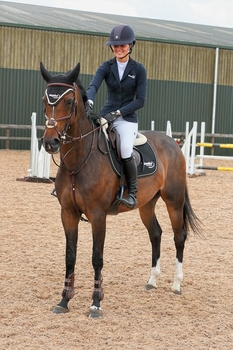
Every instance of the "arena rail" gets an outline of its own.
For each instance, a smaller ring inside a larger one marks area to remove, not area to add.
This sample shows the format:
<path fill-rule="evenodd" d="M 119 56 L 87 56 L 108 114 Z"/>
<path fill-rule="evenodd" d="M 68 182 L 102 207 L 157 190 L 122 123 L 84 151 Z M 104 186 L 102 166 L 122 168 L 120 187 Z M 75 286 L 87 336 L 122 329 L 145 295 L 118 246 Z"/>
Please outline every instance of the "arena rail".
<path fill-rule="evenodd" d="M 24 125 L 6 124 L 0 124 L 0 129 L 6 129 L 6 136 L 0 136 L 0 140 L 5 140 L 6 142 L 6 144 L 5 149 L 9 150 L 10 148 L 10 141 L 13 140 L 31 140 L 31 137 L 18 137 L 12 136 L 10 135 L 10 131 L 13 129 L 18 129 L 31 130 L 32 126 L 30 125 Z M 44 130 L 44 126 L 36 126 L 36 129 L 39 130 Z"/>

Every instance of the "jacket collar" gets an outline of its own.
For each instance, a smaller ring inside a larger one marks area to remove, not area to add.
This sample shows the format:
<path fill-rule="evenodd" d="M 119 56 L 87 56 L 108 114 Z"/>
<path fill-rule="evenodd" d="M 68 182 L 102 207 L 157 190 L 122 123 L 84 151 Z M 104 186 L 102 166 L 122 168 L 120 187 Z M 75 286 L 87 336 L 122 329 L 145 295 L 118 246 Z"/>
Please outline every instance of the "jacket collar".
<path fill-rule="evenodd" d="M 118 69 L 117 65 L 116 58 L 114 58 L 110 60 L 110 68 L 112 71 L 114 75 L 118 82 L 120 82 L 119 78 Z M 124 72 L 123 76 L 121 81 L 128 75 L 132 67 L 135 63 L 135 61 L 130 57 L 129 56 L 129 60 Z"/>

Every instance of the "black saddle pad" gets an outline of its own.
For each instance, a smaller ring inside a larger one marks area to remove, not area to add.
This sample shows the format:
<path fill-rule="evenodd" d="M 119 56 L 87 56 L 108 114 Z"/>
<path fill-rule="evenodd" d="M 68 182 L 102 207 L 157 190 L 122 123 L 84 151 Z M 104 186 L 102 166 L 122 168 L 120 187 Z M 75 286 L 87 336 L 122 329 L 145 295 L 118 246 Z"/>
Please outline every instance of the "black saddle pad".
<path fill-rule="evenodd" d="M 151 175 L 155 173 L 157 169 L 157 162 L 155 153 L 151 146 L 147 141 L 145 144 L 135 147 L 134 148 L 134 152 L 136 152 L 135 156 L 140 159 L 139 160 L 138 165 L 137 165 L 138 177 L 143 177 Z M 109 154 L 110 161 L 113 169 L 120 178 L 121 175 L 121 163 L 117 156 L 116 151 L 115 149 L 109 146 L 110 151 Z"/>

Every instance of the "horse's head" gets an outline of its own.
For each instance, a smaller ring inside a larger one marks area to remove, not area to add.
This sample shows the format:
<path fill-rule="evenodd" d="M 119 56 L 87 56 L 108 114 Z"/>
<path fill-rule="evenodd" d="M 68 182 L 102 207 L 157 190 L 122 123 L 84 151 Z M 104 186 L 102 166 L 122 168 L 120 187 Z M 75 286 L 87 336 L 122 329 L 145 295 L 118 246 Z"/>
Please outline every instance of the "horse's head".
<path fill-rule="evenodd" d="M 80 69 L 80 65 L 79 62 L 74 69 L 65 74 L 52 75 L 49 73 L 41 62 L 40 68 L 43 79 L 48 83 L 45 92 L 43 99 L 46 122 L 46 128 L 42 139 L 43 145 L 46 151 L 51 154 L 59 152 L 61 139 L 66 139 L 67 131 L 72 123 L 72 117 L 75 113 L 77 106 L 77 100 L 80 96 L 77 85 L 75 83 L 78 77 Z"/>

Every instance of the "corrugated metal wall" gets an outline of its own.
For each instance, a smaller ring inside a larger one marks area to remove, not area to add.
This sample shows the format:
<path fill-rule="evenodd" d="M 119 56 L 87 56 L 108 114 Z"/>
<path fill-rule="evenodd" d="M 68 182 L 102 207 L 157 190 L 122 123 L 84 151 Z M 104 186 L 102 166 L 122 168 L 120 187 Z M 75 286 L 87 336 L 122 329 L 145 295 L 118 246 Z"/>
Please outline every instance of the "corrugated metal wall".
<path fill-rule="evenodd" d="M 0 27 L 0 43 L 1 47 L 0 54 L 0 64 L 1 68 L 21 69 L 30 70 L 38 70 L 40 61 L 43 62 L 48 70 L 56 72 L 65 72 L 72 68 L 80 61 L 82 74 L 93 74 L 98 66 L 104 60 L 109 59 L 110 55 L 109 49 L 105 44 L 107 39 L 103 37 L 59 32 L 37 30 L 33 29 L 5 27 Z"/>
<path fill-rule="evenodd" d="M 60 32 L 46 31 L 31 29 L 4 27 L 0 27 L 0 43 L 1 47 L 0 56 L 0 64 L 1 68 L 21 69 L 30 70 L 38 70 L 40 61 L 44 61 L 43 62 L 49 71 L 64 72 L 75 66 L 77 62 L 81 62 L 81 73 L 93 75 L 98 66 L 104 61 L 112 57 L 111 51 L 106 45 L 107 38 L 100 36 L 94 36 Z M 201 83 L 213 83 L 214 59 L 214 49 L 194 46 L 172 44 L 144 41 L 137 41 L 132 57 L 146 66 L 148 79 L 156 80 L 177 81 Z M 227 66 L 228 59 L 233 60 L 231 53 L 233 51 L 228 51 L 228 55 L 224 53 L 223 62 L 224 66 Z"/>
<path fill-rule="evenodd" d="M 30 117 L 32 112 L 37 112 L 37 124 L 44 125 L 41 97 L 44 92 L 45 84 L 39 72 L 39 64 L 41 60 L 51 72 L 64 72 L 73 68 L 79 61 L 81 65 L 81 80 L 86 88 L 98 66 L 104 61 L 112 57 L 110 49 L 105 45 L 107 38 L 99 36 L 38 30 L 33 29 L 2 27 L 0 29 L 0 84 L 1 88 L 0 101 L 0 124 L 30 124 Z M 140 129 L 150 129 L 151 121 L 155 120 L 155 129 L 165 131 L 167 120 L 171 121 L 173 131 L 185 131 L 185 121 L 189 121 L 192 126 L 192 121 L 206 122 L 206 132 L 211 133 L 211 127 L 215 54 L 215 48 L 142 41 L 138 40 L 131 57 L 142 63 L 147 68 L 148 84 L 148 93 L 145 107 L 139 111 Z M 216 133 L 232 133 L 232 100 L 233 72 L 231 68 L 233 64 L 233 50 L 219 49 L 219 66 L 216 117 Z M 104 84 L 100 90 L 95 105 L 95 110 L 98 111 L 106 97 Z M 30 142 L 12 141 L 11 148 L 22 149 L 30 147 Z M 15 130 L 11 135 L 22 136 L 25 131 Z M 0 141 L 0 148 L 5 148 L 5 142 Z M 0 129 L 1 136 L 5 132 Z"/>
<path fill-rule="evenodd" d="M 214 49 L 194 46 L 171 44 L 165 43 L 141 42 L 135 48 L 135 57 L 144 64 L 147 69 L 149 79 L 157 80 L 186 82 L 199 83 L 213 83 L 214 61 Z"/>

